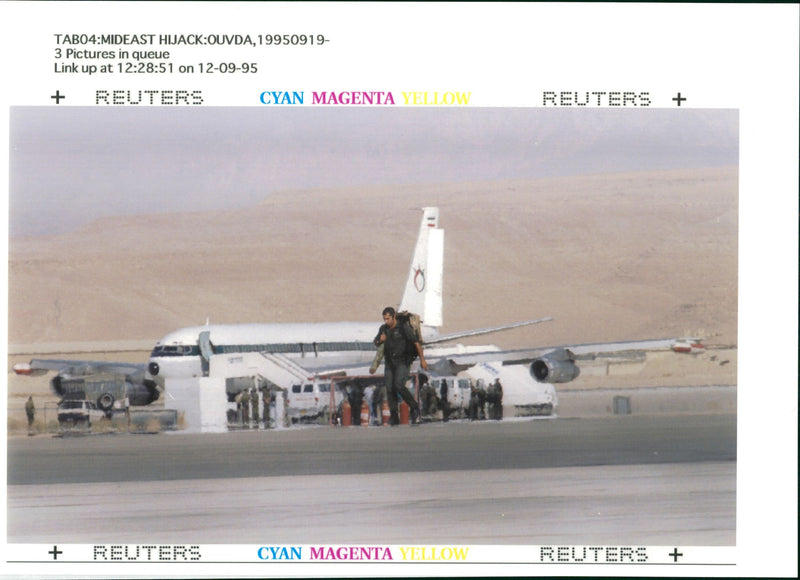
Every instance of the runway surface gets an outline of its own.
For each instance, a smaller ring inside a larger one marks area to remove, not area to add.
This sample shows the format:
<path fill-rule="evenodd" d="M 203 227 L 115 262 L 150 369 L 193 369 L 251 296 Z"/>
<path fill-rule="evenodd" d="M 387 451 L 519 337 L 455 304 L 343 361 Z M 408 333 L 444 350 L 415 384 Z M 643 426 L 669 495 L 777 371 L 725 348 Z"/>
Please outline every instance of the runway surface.
<path fill-rule="evenodd" d="M 561 419 L 439 424 L 392 428 L 314 428 L 218 434 L 173 434 L 10 439 L 8 447 L 8 541 L 12 543 L 158 542 L 163 543 L 408 542 L 490 544 L 526 544 L 561 543 L 734 545 L 736 536 L 736 417 L 732 415 L 682 415 L 678 416 L 617 416 L 599 419 Z"/>

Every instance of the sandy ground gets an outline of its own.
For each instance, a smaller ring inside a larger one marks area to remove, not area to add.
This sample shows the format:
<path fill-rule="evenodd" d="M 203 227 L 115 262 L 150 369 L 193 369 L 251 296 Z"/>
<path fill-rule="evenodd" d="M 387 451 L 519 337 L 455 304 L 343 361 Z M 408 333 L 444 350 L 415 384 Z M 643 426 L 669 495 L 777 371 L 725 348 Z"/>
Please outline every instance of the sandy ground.
<path fill-rule="evenodd" d="M 738 169 L 734 167 L 479 183 L 459 183 L 277 192 L 255 207 L 238 210 L 105 218 L 69 234 L 11 239 L 9 254 L 9 347 L 19 356 L 9 356 L 9 365 L 31 358 L 26 351 L 54 343 L 137 341 L 149 345 L 172 329 L 205 322 L 283 322 L 378 319 L 381 308 L 399 300 L 416 236 L 422 205 L 439 205 L 445 237 L 444 333 L 551 315 L 553 322 L 494 335 L 490 341 L 507 348 L 698 335 L 711 345 L 736 346 L 737 336 Z M 569 389 L 673 385 L 731 385 L 736 383 L 736 349 L 650 362 L 638 375 L 582 375 Z M 29 393 L 46 398 L 48 380 L 9 376 L 9 407 L 14 411 Z M 86 358 L 145 362 L 148 349 L 94 354 Z M 50 358 L 84 358 L 53 353 Z M 486 344 L 486 336 L 472 343 Z"/>

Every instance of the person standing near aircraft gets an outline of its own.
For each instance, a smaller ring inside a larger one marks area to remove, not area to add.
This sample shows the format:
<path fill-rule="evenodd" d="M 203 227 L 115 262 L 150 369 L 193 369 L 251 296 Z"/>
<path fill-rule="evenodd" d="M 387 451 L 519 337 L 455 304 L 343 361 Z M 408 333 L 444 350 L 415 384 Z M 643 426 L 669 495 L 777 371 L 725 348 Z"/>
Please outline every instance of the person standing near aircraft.
<path fill-rule="evenodd" d="M 270 429 L 270 424 L 269 407 L 272 402 L 272 394 L 268 387 L 261 387 L 261 400 L 264 404 L 263 411 L 264 411 L 261 415 L 264 420 L 264 429 Z"/>
<path fill-rule="evenodd" d="M 416 424 L 420 417 L 420 407 L 405 385 L 409 375 L 410 366 L 416 354 L 420 359 L 420 366 L 425 370 L 429 369 L 423 351 L 418 338 L 408 322 L 399 322 L 394 307 L 386 307 L 382 312 L 384 323 L 380 328 L 377 335 L 373 341 L 376 347 L 384 345 L 384 374 L 390 413 L 390 425 L 399 425 L 398 402 L 398 394 L 411 407 L 411 418 L 412 424 Z"/>
<path fill-rule="evenodd" d="M 478 420 L 486 420 L 486 395 L 485 384 L 483 380 L 479 379 L 477 384 L 478 408 Z"/>
<path fill-rule="evenodd" d="M 241 396 L 242 416 L 242 425 L 245 429 L 249 427 L 250 415 L 250 396 L 249 389 L 244 389 Z"/>
<path fill-rule="evenodd" d="M 348 394 L 348 399 L 351 409 L 351 425 L 357 426 L 361 424 L 361 408 L 363 400 L 363 393 L 360 386 L 355 382 L 348 384 L 347 388 Z"/>
<path fill-rule="evenodd" d="M 449 419 L 449 408 L 448 391 L 448 387 L 446 379 L 442 379 L 440 389 L 440 405 L 442 412 L 442 418 L 443 422 L 447 422 Z"/>
<path fill-rule="evenodd" d="M 28 431 L 29 435 L 33 435 L 33 426 L 35 415 L 35 405 L 33 401 L 32 396 L 30 396 L 26 403 L 25 408 L 27 417 L 28 425 Z"/>
<path fill-rule="evenodd" d="M 259 391 L 254 387 L 251 392 L 251 400 L 253 421 L 256 429 L 260 428 L 259 427 L 260 416 L 259 415 Z"/>
<path fill-rule="evenodd" d="M 489 404 L 489 418 L 495 420 L 502 420 L 503 416 L 503 409 L 502 405 L 503 389 L 498 377 L 491 386 L 489 386 L 487 393 L 487 400 Z"/>
<path fill-rule="evenodd" d="M 430 385 L 427 375 L 420 373 L 419 377 L 420 385 L 420 395 L 421 399 L 422 415 L 427 417 L 433 415 L 438 409 L 436 390 Z"/>
<path fill-rule="evenodd" d="M 470 420 L 478 420 L 478 409 L 479 405 L 478 386 L 471 379 L 470 384 L 470 398 L 469 398 L 467 414 Z"/>

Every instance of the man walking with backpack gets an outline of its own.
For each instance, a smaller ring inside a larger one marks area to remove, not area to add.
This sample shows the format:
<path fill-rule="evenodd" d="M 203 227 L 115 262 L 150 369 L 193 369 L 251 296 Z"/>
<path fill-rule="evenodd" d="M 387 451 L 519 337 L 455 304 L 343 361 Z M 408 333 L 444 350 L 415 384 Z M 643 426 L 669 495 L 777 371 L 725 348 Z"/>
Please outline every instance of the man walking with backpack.
<path fill-rule="evenodd" d="M 395 309 L 387 306 L 382 313 L 384 323 L 380 328 L 374 340 L 375 347 L 384 346 L 384 374 L 390 413 L 390 425 L 399 425 L 398 403 L 397 396 L 401 396 L 411 409 L 411 421 L 414 425 L 420 420 L 420 410 L 419 406 L 405 384 L 408 379 L 411 364 L 418 355 L 420 359 L 420 366 L 426 371 L 428 366 L 424 356 L 420 340 L 409 323 L 404 320 L 399 320 Z"/>

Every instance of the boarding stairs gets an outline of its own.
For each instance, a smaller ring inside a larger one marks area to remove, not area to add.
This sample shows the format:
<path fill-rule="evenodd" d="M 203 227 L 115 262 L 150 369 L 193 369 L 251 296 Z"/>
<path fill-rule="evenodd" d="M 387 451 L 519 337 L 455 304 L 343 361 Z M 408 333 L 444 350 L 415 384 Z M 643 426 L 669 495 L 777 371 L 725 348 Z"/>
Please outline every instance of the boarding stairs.
<path fill-rule="evenodd" d="M 289 390 L 291 386 L 298 383 L 302 384 L 314 379 L 306 370 L 284 355 L 277 353 L 261 352 L 258 364 L 259 370 L 259 374 L 278 387 L 285 390 Z"/>

